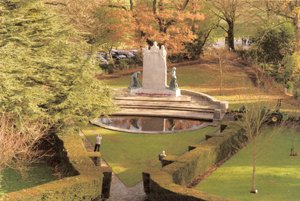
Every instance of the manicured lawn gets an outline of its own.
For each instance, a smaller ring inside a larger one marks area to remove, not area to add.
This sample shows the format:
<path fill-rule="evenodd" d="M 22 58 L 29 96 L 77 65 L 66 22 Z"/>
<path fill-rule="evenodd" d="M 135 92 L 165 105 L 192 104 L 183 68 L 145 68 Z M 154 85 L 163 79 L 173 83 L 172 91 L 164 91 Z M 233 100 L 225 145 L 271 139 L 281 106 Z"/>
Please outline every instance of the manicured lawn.
<path fill-rule="evenodd" d="M 257 179 L 257 184 L 258 194 L 254 195 L 249 192 L 251 185 L 251 175 L 252 171 L 251 160 L 251 152 L 252 144 L 249 145 L 234 156 L 205 180 L 199 184 L 194 188 L 199 190 L 226 198 L 230 198 L 241 201 L 291 201 L 297 201 L 300 197 L 300 154 L 300 132 L 293 132 L 286 130 L 281 130 L 281 131 L 269 129 L 264 134 L 258 138 L 258 142 Z M 296 150 L 298 151 L 298 157 L 292 157 L 289 156 L 293 136 L 296 136 L 295 141 Z"/>
<path fill-rule="evenodd" d="M 6 169 L 0 173 L 0 197 L 1 199 L 1 194 L 16 191 L 23 189 L 32 187 L 52 181 L 58 179 L 58 178 L 51 174 L 53 173 L 50 167 L 44 164 L 36 164 L 29 167 L 29 171 L 26 173 L 28 174 L 26 178 L 22 178 L 18 171 L 17 172 L 11 169 Z"/>
<path fill-rule="evenodd" d="M 90 142 L 95 143 L 95 138 L 98 133 L 102 134 L 103 138 L 101 149 L 101 154 L 124 184 L 128 186 L 132 186 L 138 183 L 141 179 L 141 172 L 149 167 L 160 167 L 160 163 L 158 159 L 158 155 L 163 150 L 165 150 L 167 154 L 175 155 L 179 155 L 187 151 L 188 145 L 197 143 L 204 139 L 205 134 L 210 133 L 216 130 L 216 127 L 207 127 L 200 130 L 173 134 L 133 134 L 129 133 L 112 131 L 93 126 L 82 131 L 87 137 Z"/>

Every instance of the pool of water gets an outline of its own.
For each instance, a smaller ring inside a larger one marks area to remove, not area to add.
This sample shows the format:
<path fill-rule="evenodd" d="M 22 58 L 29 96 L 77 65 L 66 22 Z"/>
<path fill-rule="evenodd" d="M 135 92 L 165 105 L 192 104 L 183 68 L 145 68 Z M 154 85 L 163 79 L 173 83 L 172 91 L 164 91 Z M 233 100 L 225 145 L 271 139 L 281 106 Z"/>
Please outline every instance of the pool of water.
<path fill-rule="evenodd" d="M 134 132 L 150 132 L 169 133 L 189 130 L 193 130 L 198 129 L 205 126 L 208 122 L 197 120 L 177 118 L 161 117 L 154 117 L 132 116 L 111 116 L 109 117 L 101 117 L 97 120 L 102 124 L 112 129 L 127 131 Z"/>

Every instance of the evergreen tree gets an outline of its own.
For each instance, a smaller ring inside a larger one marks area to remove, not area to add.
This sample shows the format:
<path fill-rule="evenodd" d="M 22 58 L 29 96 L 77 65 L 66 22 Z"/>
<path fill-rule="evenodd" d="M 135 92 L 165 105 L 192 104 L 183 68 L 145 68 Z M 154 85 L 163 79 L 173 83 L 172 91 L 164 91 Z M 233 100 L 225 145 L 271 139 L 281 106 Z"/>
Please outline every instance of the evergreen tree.
<path fill-rule="evenodd" d="M 102 113 L 109 113 L 112 108 L 109 90 L 105 87 L 95 78 L 95 73 L 98 68 L 88 52 L 91 48 L 81 40 L 71 27 L 66 26 L 61 19 L 52 12 L 50 8 L 45 6 L 42 0 L 1 0 L 0 5 L 0 73 L 1 78 L 0 85 L 0 106 L 2 112 L 12 112 L 21 117 L 31 118 L 46 118 L 64 125 L 77 122 L 82 121 Z"/>

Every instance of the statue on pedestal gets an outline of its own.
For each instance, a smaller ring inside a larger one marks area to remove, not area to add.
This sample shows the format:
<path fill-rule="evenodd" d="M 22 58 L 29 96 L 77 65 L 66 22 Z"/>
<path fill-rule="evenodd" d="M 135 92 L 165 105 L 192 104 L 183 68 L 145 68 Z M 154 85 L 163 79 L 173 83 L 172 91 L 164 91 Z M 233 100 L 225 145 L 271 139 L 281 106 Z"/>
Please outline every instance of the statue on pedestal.
<path fill-rule="evenodd" d="M 138 88 L 142 87 L 141 83 L 140 82 L 138 76 L 142 73 L 140 71 L 133 73 L 131 76 L 131 82 L 129 87 L 130 89 L 134 88 Z"/>
<path fill-rule="evenodd" d="M 169 85 L 169 89 L 174 90 L 178 89 L 177 79 L 176 72 L 176 67 L 173 67 L 172 69 L 171 76 L 171 80 Z"/>

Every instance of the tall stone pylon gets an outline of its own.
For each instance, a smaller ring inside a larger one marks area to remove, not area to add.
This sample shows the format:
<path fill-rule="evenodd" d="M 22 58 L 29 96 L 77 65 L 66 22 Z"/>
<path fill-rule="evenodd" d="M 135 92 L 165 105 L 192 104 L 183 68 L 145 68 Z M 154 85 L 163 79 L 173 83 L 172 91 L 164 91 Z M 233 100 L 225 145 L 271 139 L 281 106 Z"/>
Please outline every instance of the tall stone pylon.
<path fill-rule="evenodd" d="M 159 47 L 155 41 L 152 47 L 146 46 L 143 50 L 143 79 L 141 88 L 137 88 L 131 89 L 130 93 L 136 95 L 157 96 L 173 96 L 177 97 L 181 95 L 180 89 L 169 89 L 167 85 L 167 52 L 164 46 Z"/>
<path fill-rule="evenodd" d="M 159 47 L 155 41 L 153 45 L 154 46 L 143 48 L 143 88 L 146 89 L 165 90 L 167 86 L 167 64 L 166 59 L 167 53 L 164 46 Z"/>

